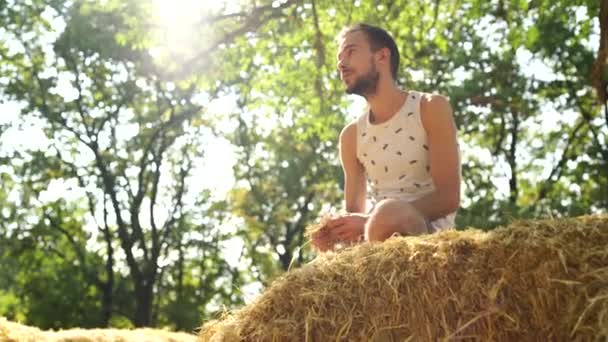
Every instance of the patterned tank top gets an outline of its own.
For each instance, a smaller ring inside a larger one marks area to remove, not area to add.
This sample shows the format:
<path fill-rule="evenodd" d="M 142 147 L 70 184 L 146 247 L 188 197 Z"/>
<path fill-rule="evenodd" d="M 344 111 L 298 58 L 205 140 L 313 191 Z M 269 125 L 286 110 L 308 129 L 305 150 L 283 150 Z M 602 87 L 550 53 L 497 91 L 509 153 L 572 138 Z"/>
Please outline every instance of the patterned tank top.
<path fill-rule="evenodd" d="M 404 200 L 409 202 L 436 190 L 430 172 L 428 153 L 427 136 L 421 120 L 420 111 L 420 103 L 423 93 L 415 91 L 409 91 L 405 102 L 395 115 L 385 122 L 373 125 L 370 121 L 369 107 L 359 118 L 357 122 L 357 158 L 364 167 L 371 196 L 372 203 L 389 198 Z M 430 223 L 435 230 L 439 230 L 454 226 L 455 212 Z"/>

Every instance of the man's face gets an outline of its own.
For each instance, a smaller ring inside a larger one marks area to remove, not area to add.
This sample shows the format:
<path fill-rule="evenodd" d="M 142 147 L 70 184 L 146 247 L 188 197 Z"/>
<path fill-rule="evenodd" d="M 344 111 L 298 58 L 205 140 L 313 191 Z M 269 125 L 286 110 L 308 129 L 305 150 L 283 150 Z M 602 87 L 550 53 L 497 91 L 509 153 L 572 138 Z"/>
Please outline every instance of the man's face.
<path fill-rule="evenodd" d="M 355 31 L 346 34 L 340 41 L 337 59 L 337 65 L 341 79 L 345 85 L 347 94 L 354 94 L 366 96 L 375 94 L 380 75 L 376 67 L 376 63 L 374 54 L 371 50 L 365 33 L 361 31 Z"/>

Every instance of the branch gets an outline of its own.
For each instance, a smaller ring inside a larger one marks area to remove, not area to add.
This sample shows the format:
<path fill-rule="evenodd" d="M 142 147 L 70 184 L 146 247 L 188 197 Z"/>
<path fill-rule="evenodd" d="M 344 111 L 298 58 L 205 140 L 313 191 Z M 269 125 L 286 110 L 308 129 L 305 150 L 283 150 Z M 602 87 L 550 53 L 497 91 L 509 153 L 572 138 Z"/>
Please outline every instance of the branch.
<path fill-rule="evenodd" d="M 63 234 L 68 240 L 72 246 L 78 258 L 82 265 L 86 265 L 85 257 L 82 251 L 79 247 L 79 245 L 74 238 L 74 235 L 70 233 L 61 227 L 61 223 L 56 220 L 50 215 L 48 213 L 44 213 L 44 217 L 49 220 L 51 228 L 54 228 Z"/>
<path fill-rule="evenodd" d="M 316 53 L 316 65 L 317 69 L 315 81 L 315 88 L 318 96 L 320 100 L 320 107 L 319 111 L 322 112 L 325 105 L 325 99 L 323 91 L 323 83 L 321 75 L 320 70 L 325 64 L 325 47 L 323 43 L 323 35 L 320 29 L 318 17 L 316 7 L 316 1 L 312 0 L 312 8 L 313 18 L 315 29 L 315 41 L 314 46 Z"/>
<path fill-rule="evenodd" d="M 63 159 L 62 155 L 58 148 L 55 146 L 57 157 L 61 161 L 70 168 L 70 175 L 76 177 L 78 181 L 78 185 L 82 188 L 86 188 L 86 183 L 82 176 L 78 174 L 79 167 L 75 165 L 75 164 Z M 89 212 L 98 228 L 101 230 L 101 227 L 97 220 L 95 213 L 95 209 L 96 205 L 95 199 L 92 193 L 88 191 L 85 191 L 88 203 L 89 208 Z"/>
<path fill-rule="evenodd" d="M 313 18 L 315 29 L 315 40 L 314 47 L 316 51 L 317 58 L 316 61 L 316 66 L 318 70 L 325 65 L 325 47 L 323 43 L 323 34 L 321 31 L 318 18 L 316 7 L 316 1 L 312 0 L 312 8 Z"/>
<path fill-rule="evenodd" d="M 73 59 L 71 54 L 66 53 L 64 57 L 66 61 L 66 65 L 70 67 L 72 72 L 74 72 L 76 79 L 74 83 L 76 88 L 78 92 L 78 96 L 76 100 L 79 115 L 82 121 L 82 123 L 85 129 L 86 134 L 90 141 L 93 141 L 93 133 L 91 129 L 86 122 L 86 117 L 84 108 L 82 102 L 82 89 L 80 85 L 80 72 L 77 65 Z"/>
<path fill-rule="evenodd" d="M 235 12 L 231 13 L 223 14 L 205 18 L 198 24 L 200 25 L 204 25 L 215 24 L 221 21 L 232 18 L 243 18 L 248 16 L 252 14 L 251 13 L 245 12 Z M 266 9 L 272 6 L 264 6 Z M 261 9 L 261 7 L 257 9 Z"/>
<path fill-rule="evenodd" d="M 153 175 L 153 181 L 151 193 L 150 198 L 150 203 L 149 207 L 150 213 L 150 218 L 152 241 L 152 256 L 153 260 L 156 260 L 154 255 L 158 253 L 154 252 L 159 248 L 158 239 L 158 231 L 154 214 L 154 211 L 158 193 L 158 188 L 161 174 L 160 170 L 162 163 L 162 158 L 155 158 L 154 161 L 156 165 Z"/>
<path fill-rule="evenodd" d="M 106 284 L 113 287 L 114 279 L 113 269 L 114 261 L 113 257 L 114 251 L 112 244 L 112 237 L 108 223 L 108 214 L 105 195 L 104 193 L 103 204 L 103 208 L 104 226 L 102 230 L 106 244 L 107 255 L 106 264 L 106 271 L 108 274 L 108 278 Z"/>
<path fill-rule="evenodd" d="M 566 81 L 568 88 L 568 92 L 570 97 L 576 104 L 580 112 L 591 132 L 593 137 L 593 141 L 602 155 L 604 161 L 608 162 L 608 146 L 604 147 L 594 126 L 593 125 L 593 119 L 592 114 L 587 111 L 584 107 L 580 97 L 576 95 L 575 90 L 574 84 L 570 81 Z"/>
<path fill-rule="evenodd" d="M 153 182 L 150 203 L 150 213 L 152 233 L 152 257 L 155 261 L 159 254 L 160 248 L 157 225 L 154 216 L 154 209 L 156 204 L 158 192 L 158 187 L 161 174 L 160 170 L 162 165 L 163 158 L 162 157 L 165 151 L 172 145 L 175 140 L 175 137 L 171 138 L 172 137 L 167 138 L 165 134 L 162 135 L 160 147 L 157 152 L 153 151 L 153 159 L 156 166 L 153 176 Z M 163 235 L 166 236 L 169 230 L 166 224 L 169 220 L 166 220 L 164 227 L 165 231 Z M 177 209 L 178 205 L 174 205 L 171 220 Z M 181 194 L 183 194 L 183 188 L 180 192 L 180 197 L 178 201 L 181 207 Z M 176 110 L 171 106 L 173 112 Z M 161 240 L 165 240 L 164 236 Z"/>
<path fill-rule="evenodd" d="M 604 147 L 599 137 L 598 133 L 593 125 L 592 121 L 593 119 L 590 113 L 583 108 L 581 103 L 577 100 L 578 107 L 593 136 L 593 140 L 605 161 L 608 162 L 608 149 Z"/>
<path fill-rule="evenodd" d="M 440 0 L 435 0 L 434 3 L 434 10 L 433 21 L 430 27 L 429 26 L 429 30 L 435 27 L 438 17 L 439 10 L 440 4 Z"/>
<path fill-rule="evenodd" d="M 112 238 L 110 229 L 108 223 L 108 216 L 107 205 L 104 193 L 103 208 L 104 227 L 101 229 L 104 234 L 104 239 L 106 243 L 108 252 L 108 257 L 110 260 L 113 253 Z"/>
<path fill-rule="evenodd" d="M 87 269 L 87 265 L 86 256 L 83 251 L 81 247 L 75 239 L 73 234 L 72 234 L 66 230 L 61 226 L 61 222 L 57 222 L 52 216 L 47 213 L 44 213 L 44 217 L 49 220 L 51 228 L 54 228 L 67 238 L 71 245 L 78 259 L 82 266 L 83 272 L 86 275 L 99 287 L 102 283 L 100 279 L 96 273 L 91 271 Z M 57 254 L 63 257 L 65 259 L 64 255 L 60 253 Z"/>
<path fill-rule="evenodd" d="M 510 197 L 509 199 L 512 205 L 515 205 L 518 195 L 517 172 L 517 167 L 516 152 L 518 140 L 519 120 L 519 113 L 515 109 L 511 109 L 511 113 L 513 117 L 513 125 L 511 128 L 511 142 L 509 151 L 509 155 L 507 157 L 511 170 L 511 177 L 509 181 L 510 191 Z"/>
<path fill-rule="evenodd" d="M 558 163 L 554 166 L 546 180 L 542 183 L 541 188 L 538 195 L 537 200 L 541 200 L 545 198 L 553 185 L 560 179 L 562 175 L 562 171 L 565 164 L 570 158 L 569 153 L 573 142 L 578 132 L 583 126 L 585 122 L 581 120 L 574 128 L 570 133 L 560 159 Z M 553 179 L 556 175 L 557 173 L 557 178 Z"/>
<path fill-rule="evenodd" d="M 163 226 L 164 232 L 160 242 L 161 246 L 165 244 L 169 236 L 170 228 L 177 221 L 176 214 L 179 207 L 180 212 L 183 206 L 182 199 L 185 192 L 185 179 L 188 175 L 193 166 L 192 162 L 188 157 L 187 167 L 180 168 L 180 172 L 179 181 L 176 193 L 174 197 L 175 201 L 173 205 L 173 209 L 169 219 L 165 222 Z M 181 219 L 183 215 L 179 215 L 179 219 Z"/>
<path fill-rule="evenodd" d="M 269 5 L 255 8 L 247 17 L 243 25 L 232 31 L 227 33 L 221 38 L 216 40 L 207 48 L 201 51 L 195 56 L 183 64 L 187 66 L 192 65 L 196 66 L 209 55 L 221 45 L 230 43 L 237 37 L 241 35 L 255 30 L 271 19 L 278 17 L 282 15 L 282 10 L 291 6 L 299 2 L 301 0 L 289 0 L 276 7 Z M 186 73 L 192 68 L 185 68 L 175 73 L 178 75 Z M 227 18 L 227 15 L 215 17 L 216 22 Z M 234 14 L 233 17 L 238 15 Z"/>
<path fill-rule="evenodd" d="M 45 116 L 51 123 L 56 123 L 63 127 L 73 134 L 76 138 L 84 144 L 84 145 L 89 146 L 89 142 L 85 141 L 82 137 L 81 134 L 68 124 L 66 119 L 62 117 L 61 113 L 51 111 L 48 104 L 47 93 L 48 89 L 44 86 L 42 81 L 38 75 L 40 71 L 35 64 L 33 66 L 32 74 L 35 79 L 40 91 L 40 95 L 42 98 L 41 108 L 43 116 Z M 33 59 L 29 52 L 29 49 L 26 43 L 22 42 L 26 48 L 25 50 L 28 58 Z M 30 93 L 30 103 L 36 103 L 32 93 Z M 51 115 L 52 112 L 54 115 Z"/>
<path fill-rule="evenodd" d="M 503 111 L 499 111 L 501 122 L 499 134 L 498 138 L 495 144 L 494 151 L 494 155 L 498 155 L 500 153 L 502 145 L 506 136 L 506 122 Z"/>
<path fill-rule="evenodd" d="M 110 101 L 114 102 L 116 104 L 116 110 L 107 112 L 107 115 L 102 118 L 98 120 L 94 120 L 92 128 L 95 135 L 97 137 L 99 133 L 103 130 L 107 122 L 113 119 L 117 120 L 120 111 L 131 99 L 131 97 L 124 93 L 120 87 L 116 84 L 116 91 L 120 97 L 117 102 L 111 101 L 113 100 L 111 95 L 108 96 Z M 99 84 L 97 77 L 92 79 L 92 80 L 96 87 L 100 90 L 104 88 L 103 85 Z M 125 68 L 125 71 L 129 69 L 124 61 L 122 63 Z"/>
<path fill-rule="evenodd" d="M 132 251 L 133 243 L 133 235 L 128 232 L 126 224 L 122 216 L 120 206 L 115 189 L 115 184 L 113 176 L 107 169 L 104 160 L 100 153 L 96 142 L 93 142 L 91 148 L 94 151 L 96 166 L 100 170 L 105 191 L 110 198 L 116 217 L 118 232 L 122 247 L 126 257 L 127 263 L 136 282 L 141 282 L 141 271 L 135 258 Z"/>
<path fill-rule="evenodd" d="M 148 252 L 143 235 L 143 231 L 139 222 L 138 213 L 146 191 L 148 182 L 143 179 L 147 178 L 146 173 L 146 163 L 148 158 L 150 154 L 157 167 L 153 176 L 153 186 L 155 188 L 151 205 L 154 206 L 156 199 L 156 193 L 160 176 L 160 168 L 162 160 L 162 156 L 168 147 L 172 145 L 175 140 L 175 137 L 167 139 L 166 134 L 168 129 L 178 125 L 190 118 L 200 110 L 200 107 L 195 107 L 189 110 L 184 111 L 182 115 L 176 115 L 174 106 L 170 106 L 171 110 L 171 115 L 170 119 L 162 124 L 151 136 L 141 157 L 139 166 L 140 170 L 138 176 L 138 191 L 131 206 L 131 216 L 133 227 L 142 245 L 145 259 L 148 260 Z M 153 243 L 158 241 L 156 235 L 156 225 L 151 215 L 151 224 L 154 224 L 153 229 Z M 160 138 L 161 143 L 157 152 L 152 149 Z"/>
<path fill-rule="evenodd" d="M 600 7 L 598 15 L 600 26 L 600 39 L 597 57 L 591 69 L 590 76 L 591 82 L 596 90 L 600 104 L 604 104 L 608 99 L 608 92 L 606 88 L 608 85 L 608 80 L 603 79 L 605 74 L 608 70 L 606 70 L 608 59 L 608 1 L 600 1 Z M 606 121 L 608 125 L 608 112 L 606 115 Z"/>

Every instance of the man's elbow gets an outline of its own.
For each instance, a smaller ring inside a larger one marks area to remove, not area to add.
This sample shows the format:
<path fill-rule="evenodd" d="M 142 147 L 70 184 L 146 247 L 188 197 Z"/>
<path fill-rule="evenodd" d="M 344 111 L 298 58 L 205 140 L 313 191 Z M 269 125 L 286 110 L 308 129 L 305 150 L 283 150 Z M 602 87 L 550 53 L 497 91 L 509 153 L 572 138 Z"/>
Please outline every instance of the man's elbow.
<path fill-rule="evenodd" d="M 448 203 L 449 213 L 457 212 L 460 207 L 460 195 L 458 194 L 456 194 L 449 199 Z"/>
<path fill-rule="evenodd" d="M 451 190 L 445 192 L 444 194 L 445 206 L 444 204 L 445 210 L 445 214 L 447 215 L 454 212 L 458 211 L 460 207 L 460 189 L 458 188 L 456 189 L 449 189 Z"/>

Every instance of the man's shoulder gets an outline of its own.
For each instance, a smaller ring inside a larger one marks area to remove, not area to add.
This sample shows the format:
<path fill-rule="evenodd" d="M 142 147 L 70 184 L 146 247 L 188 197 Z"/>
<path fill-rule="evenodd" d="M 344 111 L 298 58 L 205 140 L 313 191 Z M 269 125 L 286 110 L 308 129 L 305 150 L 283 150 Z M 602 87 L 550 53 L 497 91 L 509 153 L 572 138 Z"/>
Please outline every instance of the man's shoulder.
<path fill-rule="evenodd" d="M 417 92 L 420 94 L 421 100 L 421 105 L 424 106 L 439 106 L 449 104 L 449 97 L 445 95 L 437 93 Z"/>
<path fill-rule="evenodd" d="M 344 126 L 340 134 L 340 139 L 342 142 L 345 138 L 346 139 L 350 140 L 356 137 L 357 127 L 357 123 L 359 119 L 355 119 L 350 122 L 346 125 Z"/>
<path fill-rule="evenodd" d="M 425 93 L 421 97 L 420 110 L 420 114 L 422 125 L 427 131 L 427 132 L 441 122 L 446 122 L 452 120 L 452 108 L 448 97 L 437 93 Z"/>
<path fill-rule="evenodd" d="M 423 112 L 428 110 L 433 111 L 450 107 L 450 101 L 448 96 L 437 93 L 430 93 L 420 92 L 420 97 L 421 97 L 420 101 L 421 111 Z"/>

